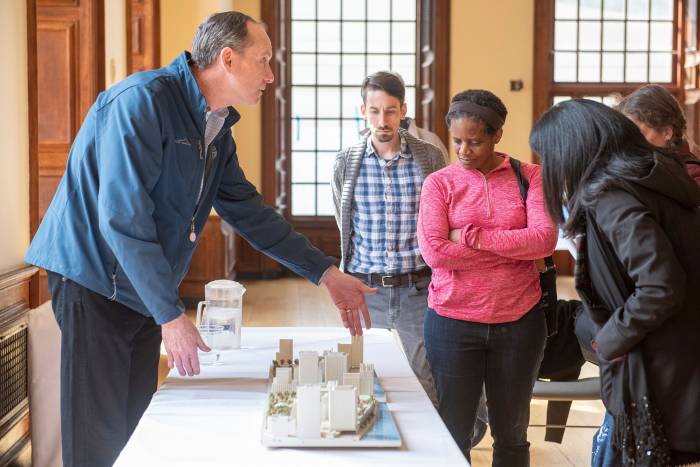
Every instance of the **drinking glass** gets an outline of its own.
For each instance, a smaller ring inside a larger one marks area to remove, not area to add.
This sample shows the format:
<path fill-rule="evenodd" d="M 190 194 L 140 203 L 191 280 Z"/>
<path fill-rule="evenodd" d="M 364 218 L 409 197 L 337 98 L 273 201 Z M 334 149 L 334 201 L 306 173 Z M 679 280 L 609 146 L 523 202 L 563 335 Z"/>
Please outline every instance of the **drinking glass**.
<path fill-rule="evenodd" d="M 211 365 L 219 363 L 220 353 L 222 341 L 226 336 L 225 335 L 224 326 L 218 325 L 200 324 L 198 327 L 199 332 L 204 342 L 212 350 L 208 352 L 205 352 L 198 349 L 198 356 L 201 365 Z"/>

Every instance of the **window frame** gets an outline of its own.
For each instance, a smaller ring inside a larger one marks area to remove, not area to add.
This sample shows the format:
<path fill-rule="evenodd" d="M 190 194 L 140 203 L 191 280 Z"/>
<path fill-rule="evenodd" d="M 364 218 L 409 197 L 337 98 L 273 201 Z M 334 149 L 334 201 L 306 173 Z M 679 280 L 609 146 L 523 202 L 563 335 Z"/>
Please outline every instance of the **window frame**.
<path fill-rule="evenodd" d="M 333 216 L 292 216 L 291 211 L 291 8 L 291 0 L 262 0 L 262 19 L 267 26 L 273 47 L 273 71 L 275 75 L 274 92 L 264 93 L 262 101 L 262 192 L 266 202 L 274 207 L 300 231 L 307 234 L 311 231 L 318 234 L 337 236 L 337 226 Z M 417 13 L 416 18 L 416 108 L 412 109 L 417 124 L 438 134 L 443 141 L 447 141 L 447 129 L 443 118 L 449 105 L 449 0 L 416 0 Z M 337 250 L 331 244 L 336 242 L 328 238 L 327 248 L 322 244 L 318 246 L 323 250 Z M 312 241 L 316 235 L 309 235 Z"/>
<path fill-rule="evenodd" d="M 646 82 L 626 83 L 598 83 L 554 82 L 554 39 L 555 17 L 555 0 L 535 1 L 535 26 L 533 88 L 533 125 L 546 110 L 550 108 L 554 97 L 565 95 L 574 97 L 595 96 L 603 96 L 613 93 L 627 94 L 642 86 Z M 685 49 L 682 44 L 685 30 L 685 0 L 674 0 L 674 32 L 672 74 L 672 83 L 658 83 L 670 91 L 680 102 L 684 102 L 685 95 L 684 88 L 684 74 L 683 65 L 685 57 Z"/>

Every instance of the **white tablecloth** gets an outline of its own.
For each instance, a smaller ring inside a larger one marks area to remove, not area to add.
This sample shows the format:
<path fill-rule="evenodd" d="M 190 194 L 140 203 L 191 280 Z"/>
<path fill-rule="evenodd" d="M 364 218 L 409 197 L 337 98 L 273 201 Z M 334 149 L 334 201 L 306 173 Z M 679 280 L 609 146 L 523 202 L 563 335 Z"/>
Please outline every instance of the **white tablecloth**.
<path fill-rule="evenodd" d="M 243 349 L 232 353 L 229 364 L 203 367 L 202 373 L 196 377 L 181 377 L 173 370 L 157 392 L 115 466 L 170 466 L 212 467 L 216 466 L 337 467 L 352 465 L 383 466 L 466 466 L 466 462 L 414 375 L 391 333 L 385 330 L 371 330 L 365 333 L 365 362 L 374 363 L 376 371 L 387 394 L 389 405 L 403 440 L 402 448 L 265 448 L 260 442 L 269 365 L 274 357 L 280 338 L 294 338 L 295 356 L 299 350 L 321 350 L 335 348 L 337 342 L 350 343 L 349 333 L 343 328 L 244 328 L 242 334 Z"/>

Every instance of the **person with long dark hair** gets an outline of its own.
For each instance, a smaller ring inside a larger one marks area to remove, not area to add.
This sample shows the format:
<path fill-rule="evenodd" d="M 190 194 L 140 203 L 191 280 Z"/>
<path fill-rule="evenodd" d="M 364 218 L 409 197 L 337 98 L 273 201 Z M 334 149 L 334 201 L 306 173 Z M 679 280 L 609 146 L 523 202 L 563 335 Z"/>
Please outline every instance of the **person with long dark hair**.
<path fill-rule="evenodd" d="M 620 113 L 595 101 L 576 99 L 558 104 L 543 115 L 531 132 L 530 145 L 541 159 L 545 203 L 552 219 L 561 225 L 568 236 L 576 236 L 578 248 L 576 287 L 596 328 L 593 345 L 599 357 L 603 403 L 613 420 L 613 444 L 623 465 L 646 466 L 668 466 L 700 461 L 700 338 L 700 243 L 697 238 L 700 231 L 700 190 L 684 172 L 684 166 L 647 141 L 633 122 Z"/>
<path fill-rule="evenodd" d="M 539 275 L 534 261 L 551 254 L 557 242 L 557 230 L 546 212 L 543 202 L 539 166 L 521 162 L 520 173 L 529 183 L 527 203 L 523 201 L 514 167 L 517 163 L 508 155 L 494 150 L 501 138 L 507 111 L 501 100 L 491 92 L 483 90 L 466 90 L 453 97 L 446 119 L 459 160 L 427 177 L 422 188 L 418 225 L 418 239 L 422 257 L 432 270 L 424 328 L 427 356 L 438 391 L 440 415 L 463 453 L 469 459 L 469 441 L 483 387 L 486 393 L 491 430 L 494 440 L 493 466 L 514 467 L 529 465 L 529 445 L 527 437 L 532 391 L 544 350 L 546 329 Z"/>
<path fill-rule="evenodd" d="M 700 185 L 700 161 L 691 151 L 689 141 L 686 135 L 687 124 L 681 106 L 671 93 L 663 87 L 657 84 L 649 84 L 641 87 L 624 98 L 615 108 L 621 112 L 635 123 L 649 143 L 653 145 L 670 149 L 674 157 L 685 163 L 688 174 Z"/>

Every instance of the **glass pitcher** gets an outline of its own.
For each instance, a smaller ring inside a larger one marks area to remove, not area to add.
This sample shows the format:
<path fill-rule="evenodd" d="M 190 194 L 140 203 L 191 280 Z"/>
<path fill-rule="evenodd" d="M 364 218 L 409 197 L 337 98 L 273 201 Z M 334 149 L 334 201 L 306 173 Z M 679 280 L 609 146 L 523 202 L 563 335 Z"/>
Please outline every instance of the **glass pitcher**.
<path fill-rule="evenodd" d="M 196 322 L 197 327 L 204 326 L 222 326 L 223 332 L 216 340 L 217 350 L 226 350 L 239 349 L 241 345 L 242 303 L 242 297 L 246 289 L 240 284 L 234 281 L 226 280 L 215 280 L 205 285 L 205 300 L 198 302 Z"/>

